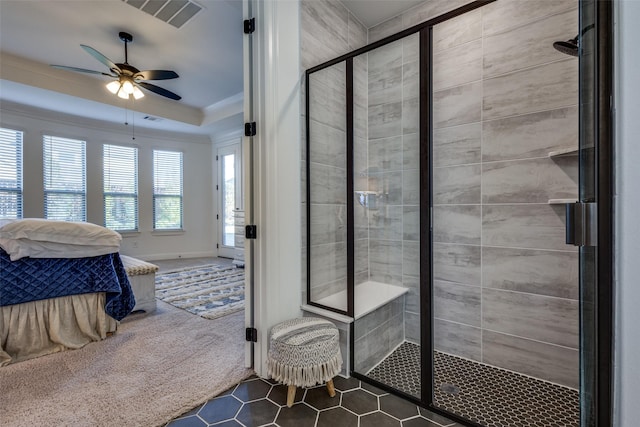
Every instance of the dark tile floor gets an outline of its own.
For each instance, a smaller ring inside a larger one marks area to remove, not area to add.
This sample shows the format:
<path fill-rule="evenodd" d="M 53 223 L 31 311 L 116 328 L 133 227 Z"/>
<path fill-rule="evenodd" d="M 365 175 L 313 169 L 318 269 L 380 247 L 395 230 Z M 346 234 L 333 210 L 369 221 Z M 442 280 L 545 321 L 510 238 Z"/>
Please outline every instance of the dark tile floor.
<path fill-rule="evenodd" d="M 418 407 L 414 404 L 369 385 L 354 378 L 347 379 L 340 377 L 333 379 L 337 394 L 334 398 L 330 398 L 324 386 L 306 389 L 298 389 L 294 405 L 290 408 L 286 407 L 287 387 L 268 380 L 252 377 L 199 407 L 170 422 L 167 427 L 241 426 L 248 427 L 268 426 L 275 427 L 425 427 L 460 426 L 456 423 L 441 416 Z"/>
<path fill-rule="evenodd" d="M 484 364 L 439 352 L 434 352 L 434 403 L 439 407 L 449 412 L 488 427 L 566 427 L 579 425 L 579 395 L 577 390 L 555 384 Z M 405 342 L 369 373 L 370 377 L 397 389 L 416 396 L 420 396 L 420 346 Z"/>

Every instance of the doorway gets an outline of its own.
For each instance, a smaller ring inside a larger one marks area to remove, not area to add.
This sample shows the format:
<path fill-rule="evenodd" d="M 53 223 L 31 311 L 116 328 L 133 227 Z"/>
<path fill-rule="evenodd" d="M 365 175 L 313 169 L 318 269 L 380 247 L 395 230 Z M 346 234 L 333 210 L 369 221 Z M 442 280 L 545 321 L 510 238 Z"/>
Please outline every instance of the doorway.
<path fill-rule="evenodd" d="M 218 239 L 217 248 L 219 257 L 234 258 L 236 250 L 236 218 L 239 212 L 243 212 L 242 173 L 242 153 L 240 140 L 234 140 L 229 143 L 218 146 L 216 154 L 217 173 L 217 182 L 216 186 L 218 206 L 216 217 L 217 223 Z"/>

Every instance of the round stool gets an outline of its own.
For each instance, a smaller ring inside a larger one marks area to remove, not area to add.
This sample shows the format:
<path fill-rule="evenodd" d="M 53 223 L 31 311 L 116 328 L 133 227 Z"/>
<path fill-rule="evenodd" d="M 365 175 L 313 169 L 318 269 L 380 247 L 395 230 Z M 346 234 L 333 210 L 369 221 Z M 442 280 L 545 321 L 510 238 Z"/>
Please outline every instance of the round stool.
<path fill-rule="evenodd" d="M 296 387 L 308 387 L 326 382 L 328 392 L 331 397 L 336 396 L 332 378 L 340 372 L 342 365 L 342 359 L 339 343 L 339 332 L 336 326 L 331 322 L 320 318 L 305 317 L 284 321 L 274 326 L 271 332 L 267 363 L 267 373 L 275 380 L 288 385 L 287 402 L 288 407 L 292 406 L 296 391 Z"/>

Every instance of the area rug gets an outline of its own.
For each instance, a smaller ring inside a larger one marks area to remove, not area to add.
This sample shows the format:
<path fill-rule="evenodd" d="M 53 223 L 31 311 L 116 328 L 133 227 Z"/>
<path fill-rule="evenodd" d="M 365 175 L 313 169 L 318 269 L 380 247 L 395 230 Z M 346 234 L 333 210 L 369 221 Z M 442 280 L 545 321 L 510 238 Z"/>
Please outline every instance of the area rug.
<path fill-rule="evenodd" d="M 244 270 L 233 266 L 222 266 L 212 264 L 185 268 L 165 272 L 156 275 L 156 298 L 206 319 L 213 319 L 244 310 Z"/>
<path fill-rule="evenodd" d="M 0 426 L 159 426 L 203 403 L 250 376 L 254 372 L 244 367 L 244 315 L 239 313 L 214 320 L 205 320 L 159 301 L 157 311 L 151 314 L 136 314 L 123 319 L 116 334 L 100 342 L 91 343 L 80 349 L 53 354 L 0 368 Z"/>

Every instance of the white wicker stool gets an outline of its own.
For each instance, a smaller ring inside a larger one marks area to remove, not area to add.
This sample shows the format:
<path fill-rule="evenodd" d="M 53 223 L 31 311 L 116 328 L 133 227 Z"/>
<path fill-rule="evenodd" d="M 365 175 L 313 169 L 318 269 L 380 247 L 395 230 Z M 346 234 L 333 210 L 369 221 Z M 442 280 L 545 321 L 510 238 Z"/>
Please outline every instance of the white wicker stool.
<path fill-rule="evenodd" d="M 274 326 L 271 332 L 267 363 L 268 373 L 275 380 L 288 385 L 287 406 L 292 407 L 297 387 L 309 387 L 326 382 L 327 389 L 330 396 L 334 397 L 336 393 L 333 384 L 333 377 L 340 372 L 342 365 L 342 359 L 339 343 L 339 332 L 336 326 L 328 320 L 310 317 L 305 317 L 285 321 Z"/>

